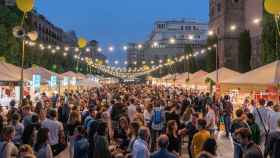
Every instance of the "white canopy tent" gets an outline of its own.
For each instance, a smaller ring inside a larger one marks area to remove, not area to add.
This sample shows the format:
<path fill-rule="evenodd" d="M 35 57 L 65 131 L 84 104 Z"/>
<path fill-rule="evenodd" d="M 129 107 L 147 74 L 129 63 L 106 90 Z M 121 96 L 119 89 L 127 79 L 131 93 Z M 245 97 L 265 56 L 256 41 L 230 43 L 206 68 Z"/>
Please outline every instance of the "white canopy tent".
<path fill-rule="evenodd" d="M 94 88 L 94 87 L 98 88 L 102 87 L 102 85 L 96 81 L 94 80 L 89 79 L 85 79 L 80 81 L 80 86 L 88 88 Z"/>
<path fill-rule="evenodd" d="M 205 86 L 208 84 L 206 83 L 205 82 L 207 78 L 208 78 L 215 82 L 216 82 L 217 71 L 218 71 L 218 76 L 219 82 L 222 82 L 228 79 L 236 77 L 240 75 L 240 73 L 229 69 L 224 67 L 223 67 L 219 69 L 210 73 L 208 73 L 208 74 L 198 78 L 196 77 L 192 79 L 187 83 L 193 85 Z"/>

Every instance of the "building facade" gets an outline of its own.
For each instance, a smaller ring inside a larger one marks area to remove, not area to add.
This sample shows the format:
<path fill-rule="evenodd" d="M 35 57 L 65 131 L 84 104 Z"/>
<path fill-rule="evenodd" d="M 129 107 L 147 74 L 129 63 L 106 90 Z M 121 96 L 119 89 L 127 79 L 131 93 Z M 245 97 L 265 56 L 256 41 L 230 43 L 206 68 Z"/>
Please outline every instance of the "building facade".
<path fill-rule="evenodd" d="M 221 67 L 223 66 L 237 70 L 239 70 L 239 61 L 238 57 L 239 51 L 238 49 L 239 45 L 239 39 L 240 33 L 246 30 L 250 30 L 252 50 L 251 65 L 253 68 L 261 65 L 260 55 L 261 47 L 261 35 L 262 29 L 259 21 L 262 17 L 263 7 L 263 0 L 210 0 L 209 9 L 209 14 L 210 18 L 209 24 L 209 28 L 218 38 L 218 44 L 219 66 Z"/>
<path fill-rule="evenodd" d="M 153 30 L 150 35 L 149 39 L 145 42 L 139 46 L 139 44 L 133 43 L 129 44 L 128 49 L 128 53 L 127 57 L 128 63 L 128 67 L 138 67 L 144 64 L 150 63 L 150 65 L 155 64 L 159 64 L 158 62 L 166 60 L 168 58 L 173 58 L 180 55 L 184 54 L 184 49 L 188 43 L 194 50 L 203 48 L 202 47 L 206 44 L 208 28 L 208 23 L 201 22 L 194 20 L 188 20 L 182 19 L 184 20 L 177 20 L 159 21 L 155 22 Z"/>

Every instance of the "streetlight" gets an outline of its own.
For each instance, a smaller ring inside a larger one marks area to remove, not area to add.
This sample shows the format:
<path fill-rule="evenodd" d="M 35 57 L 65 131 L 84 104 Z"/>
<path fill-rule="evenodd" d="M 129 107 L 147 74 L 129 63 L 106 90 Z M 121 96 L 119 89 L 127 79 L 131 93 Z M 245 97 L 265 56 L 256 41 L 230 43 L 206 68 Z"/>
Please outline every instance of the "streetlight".
<path fill-rule="evenodd" d="M 259 24 L 261 20 L 260 18 L 255 18 L 253 21 L 254 24 Z"/>
<path fill-rule="evenodd" d="M 127 51 L 128 47 L 127 46 L 123 46 L 123 50 L 126 51 Z"/>
<path fill-rule="evenodd" d="M 237 27 L 235 26 L 237 25 L 231 25 L 230 28 L 231 31 L 235 31 Z"/>
<path fill-rule="evenodd" d="M 114 47 L 112 46 L 110 46 L 109 49 L 110 52 L 113 52 L 114 51 Z"/>
<path fill-rule="evenodd" d="M 98 53 L 99 52 L 102 52 L 102 48 L 98 47 L 100 48 L 97 48 Z"/>
<path fill-rule="evenodd" d="M 169 39 L 169 43 L 171 44 L 175 44 L 176 41 L 175 38 L 174 39 L 173 37 Z"/>
<path fill-rule="evenodd" d="M 154 42 L 153 45 L 154 48 L 156 48 L 160 45 L 159 44 L 158 42 Z"/>
<path fill-rule="evenodd" d="M 138 44 L 138 49 L 142 49 L 143 45 L 142 44 Z"/>
<path fill-rule="evenodd" d="M 23 95 L 24 77 L 23 79 L 24 65 L 25 51 L 25 47 L 26 41 L 28 38 L 33 41 L 36 41 L 38 37 L 38 33 L 35 31 L 31 31 L 33 32 L 26 33 L 23 27 L 21 26 L 17 26 L 13 28 L 13 35 L 17 38 L 22 39 L 22 48 L 21 65 L 21 69 L 20 86 L 20 100 L 22 104 Z"/>
<path fill-rule="evenodd" d="M 218 56 L 218 46 L 219 38 L 216 44 L 214 44 L 215 51 L 216 57 L 215 61 L 216 59 L 216 88 L 219 82 L 219 71 Z M 215 35 L 214 34 L 214 33 L 211 29 L 208 33 L 208 34 L 210 37 Z M 233 25 L 232 24 L 231 29 L 236 29 L 236 27 L 237 26 Z"/>

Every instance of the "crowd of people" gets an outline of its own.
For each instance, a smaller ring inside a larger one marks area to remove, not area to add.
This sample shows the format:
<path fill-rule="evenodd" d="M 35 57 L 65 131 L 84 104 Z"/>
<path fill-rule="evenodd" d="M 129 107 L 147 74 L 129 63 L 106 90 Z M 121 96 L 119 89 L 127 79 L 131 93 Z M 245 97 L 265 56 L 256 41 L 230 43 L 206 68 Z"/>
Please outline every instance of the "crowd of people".
<path fill-rule="evenodd" d="M 246 99 L 241 107 L 233 105 L 229 96 L 219 97 L 205 93 L 178 88 L 147 85 L 128 85 L 114 84 L 112 85 L 105 85 L 101 88 L 93 88 L 88 90 L 70 91 L 65 90 L 64 95 L 55 94 L 48 96 L 44 93 L 37 95 L 33 98 L 29 96 L 25 97 L 18 106 L 15 101 L 11 101 L 10 106 L 6 109 L 2 107 L 0 111 L 0 158 L 52 158 L 67 150 L 69 158 L 178 158 L 185 154 L 190 158 L 208 158 L 223 157 L 217 154 L 218 144 L 217 132 L 225 130 L 225 139 L 232 139 L 234 146 L 234 158 L 261 158 L 265 157 L 280 158 L 280 111 L 280 106 L 275 104 L 271 101 L 261 99 L 257 102 Z M 188 146 L 183 149 L 184 143 Z"/>

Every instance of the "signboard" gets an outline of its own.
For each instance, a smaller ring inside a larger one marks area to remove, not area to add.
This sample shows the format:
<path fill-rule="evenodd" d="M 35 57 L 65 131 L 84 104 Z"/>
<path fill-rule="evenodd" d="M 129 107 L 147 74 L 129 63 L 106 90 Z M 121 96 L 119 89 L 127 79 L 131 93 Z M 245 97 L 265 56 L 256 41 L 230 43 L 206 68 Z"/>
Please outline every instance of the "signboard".
<path fill-rule="evenodd" d="M 51 88 L 53 88 L 57 87 L 57 76 L 51 76 L 50 84 Z"/>
<path fill-rule="evenodd" d="M 32 87 L 34 90 L 35 91 L 40 91 L 41 76 L 38 74 L 34 74 L 32 77 Z"/>

